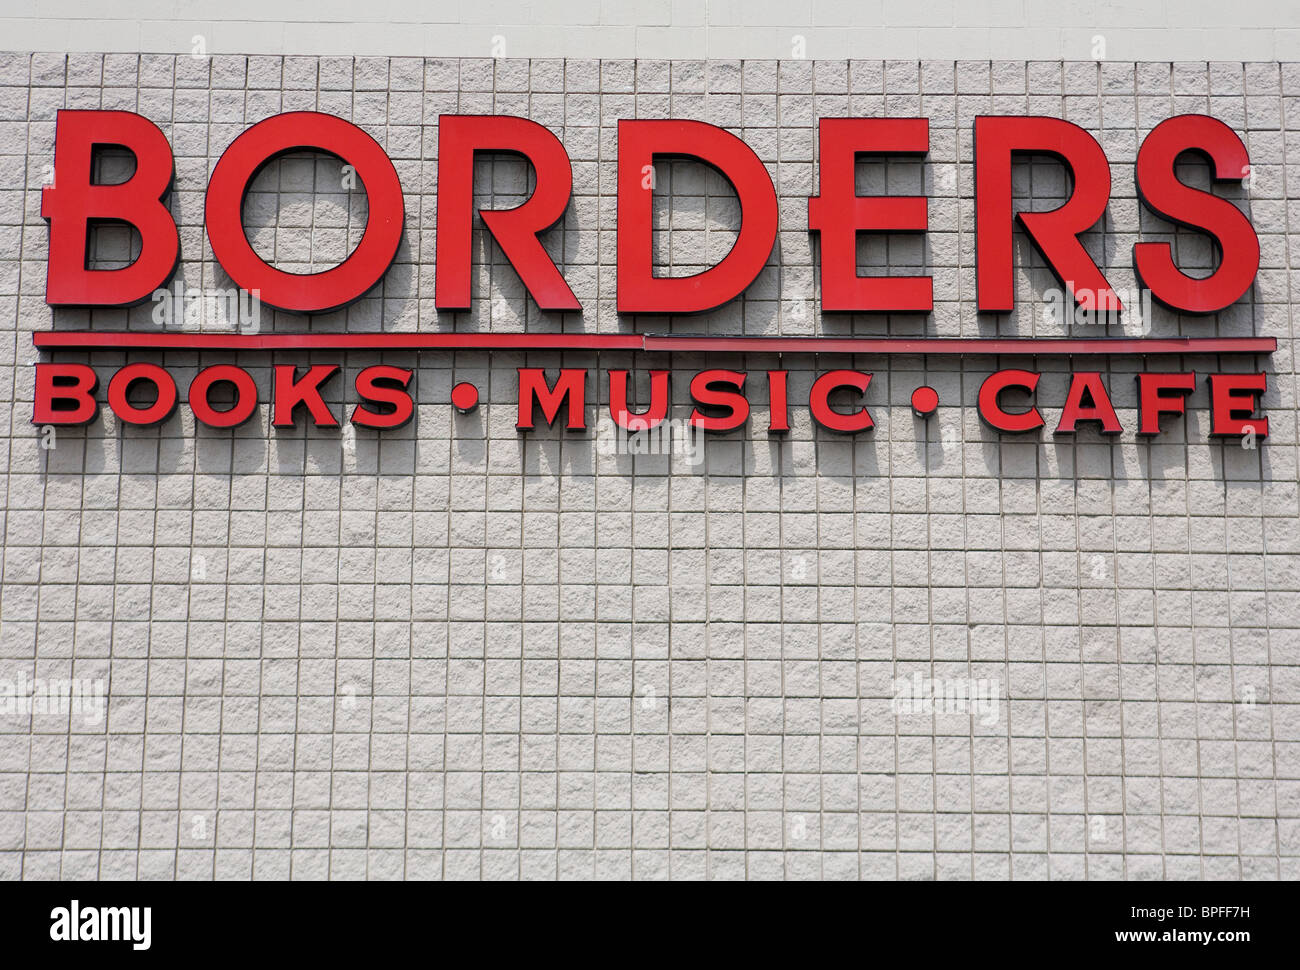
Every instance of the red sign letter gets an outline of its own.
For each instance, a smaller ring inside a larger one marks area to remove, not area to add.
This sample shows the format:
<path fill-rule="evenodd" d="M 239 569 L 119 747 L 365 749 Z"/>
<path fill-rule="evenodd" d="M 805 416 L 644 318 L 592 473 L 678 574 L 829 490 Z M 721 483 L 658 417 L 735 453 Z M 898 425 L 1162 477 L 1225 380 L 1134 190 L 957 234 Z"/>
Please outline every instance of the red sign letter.
<path fill-rule="evenodd" d="M 829 118 L 820 120 L 820 195 L 809 199 L 809 229 L 820 234 L 821 262 L 821 307 L 827 311 L 929 312 L 933 309 L 932 282 L 930 276 L 902 277 L 858 276 L 857 271 L 857 237 L 861 231 L 925 231 L 927 227 L 927 202 L 924 196 L 894 197 L 857 196 L 855 190 L 855 168 L 857 156 L 894 153 L 926 156 L 930 139 L 927 118 Z"/>
<path fill-rule="evenodd" d="M 324 364 L 313 365 L 301 379 L 297 379 L 297 365 L 275 365 L 274 403 L 272 425 L 276 427 L 294 427 L 294 412 L 299 405 L 306 405 L 316 427 L 337 427 L 339 423 L 320 393 L 321 386 L 340 369 L 338 365 Z"/>
<path fill-rule="evenodd" d="M 178 394 L 174 380 L 164 368 L 155 364 L 142 362 L 128 365 L 119 370 L 110 380 L 108 388 L 108 401 L 114 414 L 124 423 L 146 426 L 160 424 L 171 416 L 177 404 Z M 129 395 L 132 388 L 138 382 L 152 383 L 155 388 L 155 399 L 152 405 L 138 407 L 129 402 Z"/>
<path fill-rule="evenodd" d="M 519 368 L 519 384 L 517 430 L 530 430 L 534 428 L 534 403 L 540 404 L 547 424 L 553 426 L 561 406 L 568 399 L 566 428 L 570 430 L 581 430 L 585 428 L 585 385 L 587 373 L 586 369 L 562 369 L 553 389 L 548 385 L 543 368 Z"/>
<path fill-rule="evenodd" d="M 235 427 L 247 421 L 255 412 L 258 401 L 257 387 L 251 375 L 236 365 L 221 364 L 207 367 L 200 371 L 191 383 L 188 394 L 188 403 L 197 420 L 210 427 L 223 428 Z M 228 383 L 235 389 L 235 402 L 229 409 L 219 410 L 210 404 L 209 397 L 212 387 L 219 383 Z"/>
<path fill-rule="evenodd" d="M 1194 390 L 1196 381 L 1195 373 L 1142 372 L 1138 375 L 1140 426 L 1137 434 L 1142 435 L 1155 435 L 1160 433 L 1160 419 L 1162 414 L 1185 414 L 1186 395 Z M 1165 395 L 1166 390 L 1174 393 Z"/>
<path fill-rule="evenodd" d="M 481 218 L 541 309 L 574 311 L 582 308 L 538 238 L 538 234 L 561 220 L 572 191 L 572 172 L 569 158 L 559 139 L 545 127 L 526 118 L 476 115 L 441 115 L 439 121 L 435 302 L 438 309 L 465 310 L 471 307 L 471 255 L 473 200 L 473 165 L 475 152 L 504 152 L 522 155 L 532 164 L 537 178 L 533 194 L 522 205 L 506 210 L 479 210 Z"/>
<path fill-rule="evenodd" d="M 1229 201 L 1183 184 L 1174 174 L 1174 163 L 1183 152 L 1196 152 L 1209 160 L 1216 181 L 1239 181 L 1250 174 L 1247 150 L 1234 131 L 1219 120 L 1203 115 L 1183 115 L 1168 119 L 1155 127 L 1141 144 L 1136 165 L 1137 191 L 1145 206 L 1168 221 L 1200 229 L 1214 238 L 1220 253 L 1220 264 L 1213 274 L 1203 278 L 1190 277 L 1175 266 L 1169 242 L 1145 242 L 1134 245 L 1135 270 L 1142 284 L 1150 288 L 1153 298 L 1173 310 L 1194 314 L 1214 313 L 1234 303 L 1248 290 L 1259 268 L 1260 243 L 1247 217 Z"/>
<path fill-rule="evenodd" d="M 1020 212 L 1017 217 L 1058 278 L 1068 287 L 1079 305 L 1089 311 L 1120 311 L 1120 301 L 1077 237 L 1095 224 L 1103 214 L 1110 194 L 1110 169 L 1102 148 L 1090 134 L 1071 122 L 1049 117 L 980 116 L 975 120 L 976 244 L 978 310 L 1006 313 L 1014 309 L 1012 190 L 1012 155 L 1018 152 L 1057 155 L 1071 171 L 1074 182 L 1073 193 L 1062 206 L 1047 212 Z"/>
<path fill-rule="evenodd" d="M 810 411 L 817 422 L 829 430 L 844 433 L 852 433 L 872 428 L 873 422 L 865 406 L 852 414 L 845 414 L 834 410 L 829 403 L 829 395 L 840 387 L 851 387 L 863 394 L 872 378 L 870 374 L 849 370 L 835 370 L 822 375 L 813 384 L 810 395 Z"/>
<path fill-rule="evenodd" d="M 790 431 L 788 412 L 788 370 L 772 370 L 767 372 L 769 387 L 769 434 L 784 434 Z"/>
<path fill-rule="evenodd" d="M 174 220 L 162 200 L 170 189 L 174 170 L 171 150 L 161 130 L 142 116 L 126 111 L 62 110 L 57 113 L 55 144 L 54 184 L 43 188 L 41 214 L 50 224 L 46 303 L 55 306 L 124 306 L 142 302 L 171 278 L 179 259 L 179 238 Z M 131 265 L 118 269 L 86 269 L 89 225 L 97 221 L 127 222 L 141 234 L 141 253 Z M 108 185 L 92 183 L 94 147 L 103 145 L 124 146 L 135 156 L 136 171 L 126 182 Z"/>
<path fill-rule="evenodd" d="M 354 425 L 378 429 L 394 429 L 405 425 L 414 415 L 414 403 L 405 389 L 414 375 L 412 370 L 385 365 L 375 365 L 363 369 L 356 378 L 355 385 L 358 394 L 369 402 L 383 405 L 386 410 L 378 410 L 359 404 L 354 408 L 351 420 Z"/>
<path fill-rule="evenodd" d="M 778 225 L 778 204 L 772 181 L 763 163 L 743 141 L 722 128 L 696 120 L 624 120 L 619 122 L 617 229 L 617 310 L 626 313 L 693 313 L 712 309 L 736 297 L 756 278 L 772 252 Z M 653 161 L 656 156 L 682 156 L 698 159 L 718 170 L 735 188 L 743 217 L 734 245 L 722 262 L 700 273 L 683 277 L 657 277 L 653 275 L 652 230 Z"/>
<path fill-rule="evenodd" d="M 96 416 L 99 406 L 93 397 L 99 381 L 95 372 L 89 365 L 71 363 L 65 364 L 40 362 L 35 365 L 35 391 L 32 423 L 38 425 L 81 425 L 90 423 Z"/>
<path fill-rule="evenodd" d="M 260 299 L 272 307 L 299 313 L 321 313 L 340 308 L 360 298 L 382 278 L 395 257 L 403 232 L 404 202 L 398 175 L 383 148 L 361 128 L 338 117 L 315 112 L 288 112 L 271 117 L 249 128 L 228 147 L 215 167 L 207 190 L 206 227 L 214 255 L 238 287 L 260 291 Z M 354 252 L 340 265 L 318 273 L 298 274 L 278 270 L 261 259 L 249 243 L 243 227 L 242 205 L 249 183 L 265 164 L 283 153 L 310 148 L 332 154 L 353 167 L 367 194 L 368 220 L 361 240 Z"/>
<path fill-rule="evenodd" d="M 609 375 L 609 405 L 611 416 L 619 427 L 635 432 L 651 429 L 661 424 L 667 414 L 670 402 L 669 393 L 669 370 L 650 370 L 651 384 L 651 401 L 646 411 L 636 414 L 629 411 L 627 397 L 628 370 L 610 370 Z"/>
<path fill-rule="evenodd" d="M 702 413 L 698 407 L 693 410 L 689 420 L 692 426 L 701 428 L 707 432 L 726 432 L 742 426 L 748 419 L 750 408 L 749 402 L 742 392 L 747 377 L 746 373 L 720 369 L 701 371 L 691 381 L 690 392 L 694 400 L 700 405 L 725 410 L 726 414 L 715 416 Z M 718 385 L 735 390 L 715 390 L 713 385 Z"/>
<path fill-rule="evenodd" d="M 1256 407 L 1256 397 L 1266 391 L 1266 373 L 1254 374 L 1214 374 L 1209 376 L 1211 396 L 1211 436 L 1237 436 L 1254 432 L 1256 438 L 1265 438 L 1268 433 L 1268 419 L 1263 417 L 1252 417 Z"/>
<path fill-rule="evenodd" d="M 1006 389 L 1013 387 L 1023 388 L 1032 394 L 1040 377 L 1038 373 L 1015 369 L 1006 369 L 994 373 L 982 383 L 978 397 L 978 409 L 981 418 L 992 427 L 1000 431 L 1011 433 L 1022 433 L 1035 431 L 1046 423 L 1036 406 L 1031 406 L 1026 412 L 1014 413 L 1005 411 L 1000 404 L 1001 393 Z"/>
<path fill-rule="evenodd" d="M 1069 434 L 1076 433 L 1078 422 L 1098 422 L 1101 426 L 1101 434 L 1121 434 L 1122 428 L 1099 372 L 1078 372 L 1073 374 L 1069 390 L 1055 434 Z"/>

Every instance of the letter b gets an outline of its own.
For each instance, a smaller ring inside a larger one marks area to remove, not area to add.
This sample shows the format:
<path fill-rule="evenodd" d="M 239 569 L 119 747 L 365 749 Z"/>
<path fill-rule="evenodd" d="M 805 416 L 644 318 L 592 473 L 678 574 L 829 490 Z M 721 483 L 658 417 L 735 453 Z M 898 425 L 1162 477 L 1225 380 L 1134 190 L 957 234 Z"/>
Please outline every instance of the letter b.
<path fill-rule="evenodd" d="M 96 110 L 59 110 L 56 123 L 54 184 L 43 188 L 41 214 L 50 224 L 46 302 L 53 306 L 125 306 L 142 302 L 169 280 L 179 260 L 179 239 L 175 222 L 163 201 L 170 188 L 174 172 L 172 152 L 161 129 L 143 117 L 132 112 Z M 141 236 L 140 254 L 130 265 L 117 269 L 87 269 L 88 236 L 92 222 L 128 222 Z M 125 146 L 135 157 L 135 173 L 120 184 L 97 184 L 92 181 L 94 148 L 103 145 Z"/>

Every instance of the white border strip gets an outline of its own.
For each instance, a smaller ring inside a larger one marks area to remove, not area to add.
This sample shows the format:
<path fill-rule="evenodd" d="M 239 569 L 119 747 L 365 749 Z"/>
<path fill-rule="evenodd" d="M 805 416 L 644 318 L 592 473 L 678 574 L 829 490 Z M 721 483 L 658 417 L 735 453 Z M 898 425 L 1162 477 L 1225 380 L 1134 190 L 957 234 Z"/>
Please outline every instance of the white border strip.
<path fill-rule="evenodd" d="M 1098 37 L 1104 40 L 1105 60 L 1125 61 L 1300 61 L 1300 3 L 1284 0 L 1257 18 L 1247 15 L 1262 3 L 1243 0 L 1215 7 L 1218 16 L 1197 18 L 1209 4 L 1169 0 L 1169 16 L 1196 26 L 1126 25 L 1086 24 L 1042 24 L 1042 18 L 1025 16 L 1028 25 L 950 26 L 777 25 L 756 16 L 752 25 L 725 23 L 640 25 L 622 23 L 538 25 L 483 22 L 431 23 L 402 17 L 406 10 L 392 10 L 393 20 L 331 20 L 328 0 L 319 20 L 157 19 L 13 16 L 3 8 L 21 5 L 7 0 L 0 3 L 0 48 L 11 51 L 163 53 L 190 53 L 197 37 L 202 37 L 208 54 L 356 55 L 450 57 L 528 57 L 822 59 L 1094 60 Z M 152 7 L 155 16 L 163 12 L 147 0 L 116 0 L 114 7 Z M 70 4 L 51 1 L 21 6 L 54 12 Z M 248 13 L 245 3 L 229 2 L 231 16 Z M 351 3 L 349 13 L 364 17 L 365 3 Z M 695 5 L 699 0 L 673 0 L 673 9 Z M 872 5 L 860 2 L 844 5 L 846 13 Z M 1230 7 L 1237 23 L 1225 23 L 1224 6 Z M 267 0 L 270 9 L 283 8 L 283 0 Z M 387 8 L 404 8 L 403 2 L 389 2 Z M 1036 0 L 1023 0 L 1025 8 L 1036 6 Z M 667 8 L 668 1 L 644 6 Z"/>

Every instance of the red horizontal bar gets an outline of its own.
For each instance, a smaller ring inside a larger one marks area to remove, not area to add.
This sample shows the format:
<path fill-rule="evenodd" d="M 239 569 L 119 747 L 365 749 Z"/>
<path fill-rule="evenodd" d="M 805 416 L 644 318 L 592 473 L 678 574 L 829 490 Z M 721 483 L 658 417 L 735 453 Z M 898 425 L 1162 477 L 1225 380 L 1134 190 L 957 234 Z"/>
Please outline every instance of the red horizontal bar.
<path fill-rule="evenodd" d="M 431 349 L 503 350 L 540 349 L 641 350 L 644 340 L 640 335 L 461 333 L 280 333 L 258 334 L 195 332 L 82 331 L 45 331 L 33 333 L 33 341 L 36 347 L 91 349 L 259 350 L 366 349 L 380 350 Z"/>
<path fill-rule="evenodd" d="M 928 338 L 868 337 L 683 336 L 622 334 L 392 333 L 274 333 L 270 334 L 95 331 L 35 331 L 32 342 L 39 348 L 86 350 L 377 350 L 542 350 L 615 351 L 619 350 L 776 353 L 789 354 L 960 355 L 1136 355 L 1272 353 L 1278 348 L 1276 338 L 1248 337 L 1102 338 Z"/>
<path fill-rule="evenodd" d="M 679 337 L 646 335 L 645 350 L 671 351 L 676 350 L 802 353 L 848 353 L 910 355 L 1111 355 L 1122 354 L 1273 353 L 1278 342 L 1273 338 L 951 338 L 734 337 Z"/>

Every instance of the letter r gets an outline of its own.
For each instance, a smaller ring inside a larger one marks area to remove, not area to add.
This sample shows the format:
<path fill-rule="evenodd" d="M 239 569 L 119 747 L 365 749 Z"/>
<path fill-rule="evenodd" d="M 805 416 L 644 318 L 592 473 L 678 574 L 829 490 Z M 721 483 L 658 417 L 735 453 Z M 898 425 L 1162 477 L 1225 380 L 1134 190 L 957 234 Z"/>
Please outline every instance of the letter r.
<path fill-rule="evenodd" d="M 438 130 L 438 206 L 436 232 L 435 306 L 447 310 L 467 310 L 471 304 L 471 263 L 474 157 L 477 152 L 500 152 L 521 155 L 534 165 L 536 184 L 532 195 L 519 206 L 503 210 L 478 210 L 483 221 L 541 310 L 577 311 L 582 308 L 536 235 L 561 220 L 572 192 L 572 166 L 562 143 L 549 129 L 526 118 L 479 115 L 441 115 Z"/>

